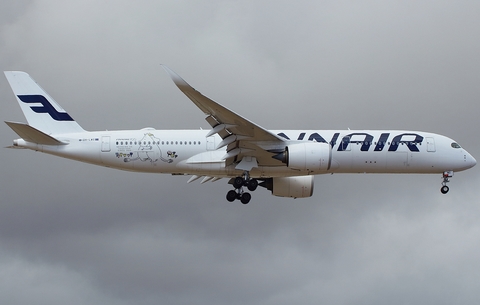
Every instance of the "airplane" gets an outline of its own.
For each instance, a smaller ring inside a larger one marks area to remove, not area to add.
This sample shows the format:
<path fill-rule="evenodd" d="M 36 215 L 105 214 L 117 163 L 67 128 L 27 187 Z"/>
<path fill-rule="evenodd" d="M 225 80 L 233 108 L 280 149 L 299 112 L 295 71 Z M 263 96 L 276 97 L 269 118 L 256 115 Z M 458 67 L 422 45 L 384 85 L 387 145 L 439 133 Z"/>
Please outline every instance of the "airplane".
<path fill-rule="evenodd" d="M 129 171 L 191 176 L 188 183 L 201 179 L 201 183 L 227 178 L 233 188 L 227 192 L 226 199 L 231 202 L 238 200 L 245 205 L 251 201 L 251 193 L 259 186 L 266 188 L 275 196 L 297 198 L 305 198 L 313 195 L 314 175 L 341 173 L 369 173 L 442 174 L 441 193 L 446 194 L 449 190 L 447 184 L 456 172 L 466 170 L 476 165 L 476 159 L 455 141 L 445 136 L 433 133 L 401 130 L 268 130 L 213 101 L 196 90 L 167 66 L 162 65 L 175 84 L 203 113 L 212 129 L 206 130 L 158 130 L 151 128 L 136 130 L 102 131 L 86 131 L 49 95 L 26 72 L 4 71 L 5 75 L 24 114 L 28 123 L 6 122 L 8 126 L 20 136 L 9 148 L 23 148 L 105 167 Z"/>

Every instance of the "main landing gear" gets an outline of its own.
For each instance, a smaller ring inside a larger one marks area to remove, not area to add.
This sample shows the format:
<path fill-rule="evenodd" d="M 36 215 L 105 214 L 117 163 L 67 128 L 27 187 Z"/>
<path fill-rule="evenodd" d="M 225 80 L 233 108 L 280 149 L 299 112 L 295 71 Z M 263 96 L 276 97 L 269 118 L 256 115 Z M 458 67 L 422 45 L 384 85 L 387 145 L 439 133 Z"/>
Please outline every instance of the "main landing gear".
<path fill-rule="evenodd" d="M 241 201 L 244 204 L 248 204 L 251 199 L 251 194 L 243 190 L 244 186 L 246 186 L 248 190 L 253 192 L 257 189 L 258 185 L 258 180 L 254 178 L 250 178 L 247 170 L 242 177 L 238 177 L 231 179 L 230 183 L 234 186 L 235 190 L 231 190 L 227 193 L 226 198 L 229 202 L 233 202 L 237 199 Z"/>
<path fill-rule="evenodd" d="M 441 190 L 441 193 L 444 194 L 448 193 L 449 189 L 449 187 L 447 185 L 448 182 L 450 182 L 449 178 L 453 177 L 453 171 L 445 171 L 442 176 L 443 178 Z"/>

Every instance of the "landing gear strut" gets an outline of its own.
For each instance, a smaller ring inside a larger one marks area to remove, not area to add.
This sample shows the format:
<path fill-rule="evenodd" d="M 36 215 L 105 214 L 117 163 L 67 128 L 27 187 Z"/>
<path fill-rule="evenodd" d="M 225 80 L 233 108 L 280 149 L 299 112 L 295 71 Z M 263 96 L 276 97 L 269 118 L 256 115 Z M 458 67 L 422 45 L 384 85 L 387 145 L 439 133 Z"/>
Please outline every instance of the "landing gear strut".
<path fill-rule="evenodd" d="M 448 182 L 450 182 L 449 178 L 453 177 L 453 171 L 445 171 L 442 176 L 443 178 L 441 190 L 441 193 L 444 194 L 448 193 L 449 189 L 449 187 L 447 185 Z"/>
<path fill-rule="evenodd" d="M 244 192 L 243 187 L 246 186 L 249 191 L 255 191 L 258 186 L 258 180 L 250 177 L 248 171 L 245 171 L 243 177 L 238 177 L 231 179 L 230 183 L 234 186 L 235 190 L 231 190 L 227 193 L 226 198 L 229 202 L 233 202 L 237 199 L 241 201 L 244 204 L 248 204 L 251 199 L 251 194 L 247 192 Z"/>

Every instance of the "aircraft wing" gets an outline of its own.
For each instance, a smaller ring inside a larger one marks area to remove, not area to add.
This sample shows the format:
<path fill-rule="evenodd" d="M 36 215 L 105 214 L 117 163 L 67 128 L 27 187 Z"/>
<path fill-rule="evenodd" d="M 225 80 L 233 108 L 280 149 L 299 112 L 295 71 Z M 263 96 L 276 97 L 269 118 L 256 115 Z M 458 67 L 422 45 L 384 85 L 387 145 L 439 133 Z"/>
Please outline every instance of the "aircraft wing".
<path fill-rule="evenodd" d="M 281 165 L 283 164 L 277 160 L 271 158 L 285 147 L 285 139 L 272 133 L 260 126 L 239 115 L 205 96 L 191 86 L 177 74 L 166 66 L 162 65 L 178 88 L 199 108 L 203 111 L 206 116 L 206 121 L 212 126 L 212 130 L 207 134 L 207 137 L 218 133 L 223 140 L 216 149 L 227 146 L 227 152 L 224 157 L 227 166 L 236 161 L 241 161 L 244 156 L 255 157 L 259 165 L 270 166 Z"/>

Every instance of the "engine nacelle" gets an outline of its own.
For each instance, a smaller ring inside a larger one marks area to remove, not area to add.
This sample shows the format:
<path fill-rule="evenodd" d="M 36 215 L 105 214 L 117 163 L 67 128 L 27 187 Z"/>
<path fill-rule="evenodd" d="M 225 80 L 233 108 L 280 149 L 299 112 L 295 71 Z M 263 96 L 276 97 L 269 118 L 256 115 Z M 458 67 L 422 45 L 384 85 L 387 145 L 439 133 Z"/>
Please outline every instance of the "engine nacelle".
<path fill-rule="evenodd" d="M 273 157 L 287 164 L 287 167 L 294 169 L 303 170 L 316 174 L 328 171 L 331 165 L 331 159 L 332 151 L 329 143 L 317 142 L 303 142 L 301 143 L 293 144 L 286 147 L 284 152 Z"/>
<path fill-rule="evenodd" d="M 313 196 L 314 180 L 314 175 L 308 175 L 306 176 L 281 177 L 277 177 L 266 179 L 264 183 L 263 181 L 260 185 L 266 188 L 271 191 L 273 195 L 281 197 L 304 198 Z"/>

